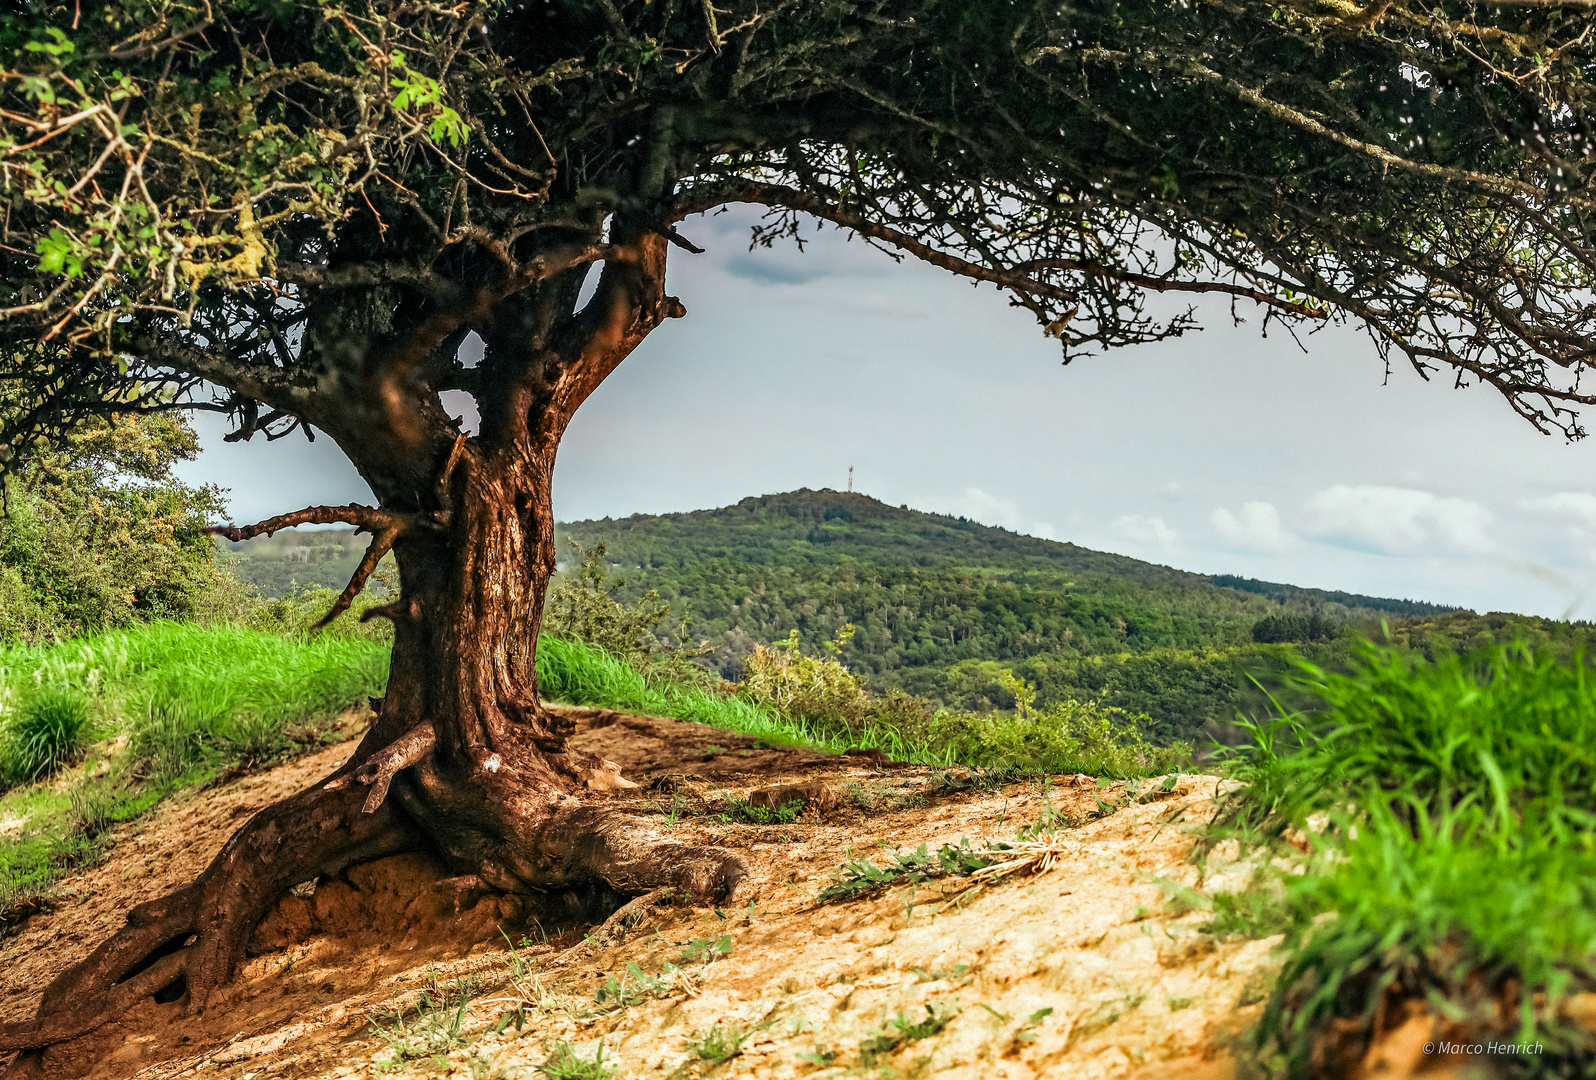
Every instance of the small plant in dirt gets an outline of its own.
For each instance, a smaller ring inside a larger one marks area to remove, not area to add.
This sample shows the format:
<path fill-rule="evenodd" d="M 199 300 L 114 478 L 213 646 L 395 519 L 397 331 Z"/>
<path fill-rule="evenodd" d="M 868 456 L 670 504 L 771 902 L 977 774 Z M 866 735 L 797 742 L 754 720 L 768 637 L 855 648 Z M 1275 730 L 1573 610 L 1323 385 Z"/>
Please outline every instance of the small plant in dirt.
<path fill-rule="evenodd" d="M 925 1019 L 915 1020 L 900 1011 L 881 1025 L 877 1032 L 861 1042 L 859 1048 L 860 1061 L 865 1068 L 873 1068 L 879 1057 L 889 1054 L 905 1043 L 928 1038 L 940 1033 L 960 1012 L 955 1005 L 931 1001 L 926 1006 Z"/>
<path fill-rule="evenodd" d="M 601 1008 L 612 1010 L 626 1009 L 642 1003 L 653 997 L 662 997 L 668 994 L 674 985 L 677 968 L 668 964 L 659 975 L 647 975 L 635 961 L 628 961 L 619 977 L 610 975 L 596 992 L 596 999 Z"/>
<path fill-rule="evenodd" d="M 775 808 L 754 806 L 745 800 L 734 797 L 727 800 L 727 810 L 720 816 L 720 820 L 726 823 L 741 823 L 761 825 L 791 824 L 797 821 L 803 810 L 805 804 L 800 800 L 794 800 Z"/>
<path fill-rule="evenodd" d="M 439 1068 L 447 1066 L 449 1052 L 467 1044 L 462 1031 L 471 1000 L 478 994 L 477 977 L 473 974 L 462 975 L 446 983 L 434 965 L 427 971 L 427 988 L 419 997 L 413 1009 L 401 1008 L 386 1014 L 368 1017 L 370 1030 L 388 1045 L 390 1055 L 387 1061 L 378 1063 L 378 1068 L 385 1071 L 401 1068 L 408 1062 L 426 1058 Z"/>
<path fill-rule="evenodd" d="M 808 1052 L 801 1052 L 796 1055 L 797 1060 L 821 1067 L 827 1067 L 833 1064 L 838 1056 L 837 1052 L 828 1048 L 824 1043 L 816 1043 L 813 1050 Z"/>
<path fill-rule="evenodd" d="M 604 1044 L 601 1038 L 594 1057 L 590 1059 L 580 1056 L 569 1042 L 559 1042 L 545 1060 L 534 1068 L 535 1072 L 549 1080 L 614 1080 L 619 1066 L 604 1061 Z"/>
<path fill-rule="evenodd" d="M 706 938 L 694 939 L 683 948 L 681 958 L 684 962 L 693 963 L 701 962 L 707 964 L 723 958 L 731 954 L 735 945 L 732 938 L 729 934 L 713 940 Z"/>
<path fill-rule="evenodd" d="M 1052 1007 L 1045 1007 L 1031 1013 L 1017 1029 L 1014 1034 L 1014 1041 L 1018 1043 L 1030 1043 L 1036 1040 L 1039 1028 L 1045 1019 L 1055 1011 Z"/>
<path fill-rule="evenodd" d="M 884 843 L 880 845 L 889 858 L 885 866 L 865 858 L 849 858 L 836 873 L 837 882 L 821 891 L 817 898 L 820 903 L 851 900 L 879 893 L 889 888 L 915 885 L 939 878 L 976 879 L 974 885 L 963 888 L 959 902 L 970 893 L 1019 872 L 1043 872 L 1051 867 L 1065 842 L 1058 832 L 1069 825 L 1068 818 L 1046 801 L 1037 820 L 1018 829 L 1014 841 L 991 841 L 976 847 L 966 836 L 956 844 L 944 844 L 933 854 L 926 843 L 911 851 L 899 851 Z"/>
<path fill-rule="evenodd" d="M 742 1048 L 755 1032 L 730 1023 L 724 1025 L 717 1023 L 697 1039 L 689 1040 L 686 1048 L 699 1059 L 709 1062 L 714 1069 L 742 1053 Z"/>

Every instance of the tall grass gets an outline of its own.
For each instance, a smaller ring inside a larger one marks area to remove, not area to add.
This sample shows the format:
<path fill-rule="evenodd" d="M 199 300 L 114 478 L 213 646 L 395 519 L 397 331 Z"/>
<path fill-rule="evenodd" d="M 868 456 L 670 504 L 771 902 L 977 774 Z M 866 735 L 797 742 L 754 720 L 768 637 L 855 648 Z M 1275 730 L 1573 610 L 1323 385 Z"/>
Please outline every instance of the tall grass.
<path fill-rule="evenodd" d="M 59 874 L 98 855 L 105 826 L 140 815 L 173 789 L 200 782 L 227 765 L 259 763 L 318 738 L 318 727 L 348 704 L 381 693 L 389 672 L 387 644 L 348 638 L 285 637 L 238 627 L 201 627 L 157 622 L 47 647 L 0 649 L 0 815 L 21 824 L 0 845 L 0 929 L 36 904 Z M 87 753 L 98 752 L 105 768 L 68 791 L 26 783 Z"/>
<path fill-rule="evenodd" d="M 1352 673 L 1337 676 L 1304 664 L 1304 682 L 1330 707 L 1311 720 L 1295 715 L 1252 726 L 1256 741 L 1233 770 L 1242 783 L 1217 820 L 1220 828 L 1263 841 L 1293 831 L 1310 836 L 1315 851 L 1304 872 L 1273 886 L 1282 890 L 1288 931 L 1286 964 L 1257 1034 L 1285 1073 L 1306 1072 L 1316 1039 L 1336 1023 L 1368 1026 L 1387 993 L 1430 1000 L 1443 1015 L 1499 1035 L 1498 1007 L 1513 1006 L 1520 1038 L 1538 1031 L 1568 1062 L 1587 1060 L 1593 1047 L 1557 1032 L 1557 1003 L 1571 991 L 1596 988 L 1596 693 L 1582 655 L 1564 666 L 1520 643 L 1440 657 L 1432 663 L 1398 648 L 1366 645 Z"/>

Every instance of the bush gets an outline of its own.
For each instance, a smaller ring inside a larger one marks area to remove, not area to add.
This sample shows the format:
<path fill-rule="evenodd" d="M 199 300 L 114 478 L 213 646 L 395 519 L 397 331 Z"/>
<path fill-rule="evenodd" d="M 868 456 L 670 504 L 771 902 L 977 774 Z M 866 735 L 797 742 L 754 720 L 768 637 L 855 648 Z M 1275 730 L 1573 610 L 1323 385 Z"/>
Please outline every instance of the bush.
<path fill-rule="evenodd" d="M 23 698 L 12 721 L 6 726 L 0 758 L 0 776 L 13 783 L 29 782 L 54 771 L 80 756 L 87 742 L 90 729 L 88 701 L 82 691 L 67 685 L 48 683 L 33 690 Z"/>
<path fill-rule="evenodd" d="M 964 763 L 1053 772 L 1072 772 L 1121 777 L 1172 772 L 1191 767 L 1191 747 L 1181 742 L 1168 747 L 1153 746 L 1141 733 L 1142 717 L 1092 701 L 1062 700 L 1040 710 L 1035 707 L 1036 690 L 1010 674 L 1008 688 L 1017 704 L 1014 712 L 979 714 L 944 712 L 934 715 L 926 731 L 930 740 L 950 747 L 955 758 Z"/>
<path fill-rule="evenodd" d="M 657 592 L 651 590 L 629 607 L 615 598 L 624 584 L 610 573 L 605 543 L 599 542 L 588 548 L 572 543 L 577 566 L 554 580 L 546 595 L 542 627 L 547 635 L 580 640 L 641 667 L 648 665 L 659 642 L 654 630 L 670 612 L 669 604 L 661 602 Z"/>

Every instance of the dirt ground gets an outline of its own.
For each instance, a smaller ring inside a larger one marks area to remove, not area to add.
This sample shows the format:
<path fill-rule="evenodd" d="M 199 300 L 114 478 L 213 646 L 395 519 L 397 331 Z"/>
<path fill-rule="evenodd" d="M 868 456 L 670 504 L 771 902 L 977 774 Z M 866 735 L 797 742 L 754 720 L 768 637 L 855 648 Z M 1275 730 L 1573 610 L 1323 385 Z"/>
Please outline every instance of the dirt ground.
<path fill-rule="evenodd" d="M 616 761 L 642 789 L 604 796 L 619 807 L 646 812 L 662 838 L 708 841 L 739 850 L 752 873 L 725 908 L 649 905 L 597 932 L 592 897 L 556 896 L 532 906 L 510 897 L 450 891 L 446 869 L 421 856 L 395 856 L 304 887 L 283 901 L 254 937 L 251 958 L 232 986 L 199 1017 L 156 1003 L 46 1057 L 39 1075 L 250 1080 L 415 1075 L 524 1078 L 562 1052 L 618 1065 L 620 1077 L 793 1077 L 859 1075 L 979 1077 L 1156 1077 L 1177 1080 L 1234 1076 L 1231 1047 L 1256 1014 L 1269 979 L 1273 941 L 1218 941 L 1199 932 L 1209 913 L 1181 902 L 1182 888 L 1235 886 L 1248 868 L 1216 858 L 1202 883 L 1188 857 L 1215 790 L 1213 778 L 1184 775 L 1142 801 L 1080 775 L 994 786 L 974 775 L 767 747 L 755 739 L 674 721 L 576 709 L 579 747 Z M 248 814 L 328 773 L 355 747 L 351 740 L 268 771 L 180 797 L 118 836 L 111 859 L 68 880 L 58 905 L 0 944 L 0 1021 L 30 1016 L 46 983 L 120 924 L 127 908 L 191 880 Z M 848 901 L 816 902 L 845 860 L 926 845 L 1012 839 L 1049 806 L 1074 823 L 1047 842 L 1049 857 L 958 897 L 972 882 L 951 877 Z M 807 808 L 790 824 L 741 824 L 730 812 L 757 789 L 800 785 Z M 1100 800 L 1127 804 L 1100 816 Z"/>

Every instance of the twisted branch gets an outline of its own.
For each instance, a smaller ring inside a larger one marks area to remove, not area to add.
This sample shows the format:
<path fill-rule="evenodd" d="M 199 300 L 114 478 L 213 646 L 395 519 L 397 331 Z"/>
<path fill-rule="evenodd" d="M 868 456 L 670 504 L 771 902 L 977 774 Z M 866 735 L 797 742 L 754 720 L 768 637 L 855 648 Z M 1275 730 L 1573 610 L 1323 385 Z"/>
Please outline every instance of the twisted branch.
<path fill-rule="evenodd" d="M 392 780 L 397 773 L 420 762 L 431 754 L 437 743 L 436 731 L 430 722 L 424 722 L 412 728 L 386 747 L 376 752 L 354 770 L 324 786 L 326 791 L 339 791 L 350 787 L 357 782 L 372 787 L 361 812 L 368 814 L 374 813 L 384 802 Z"/>

